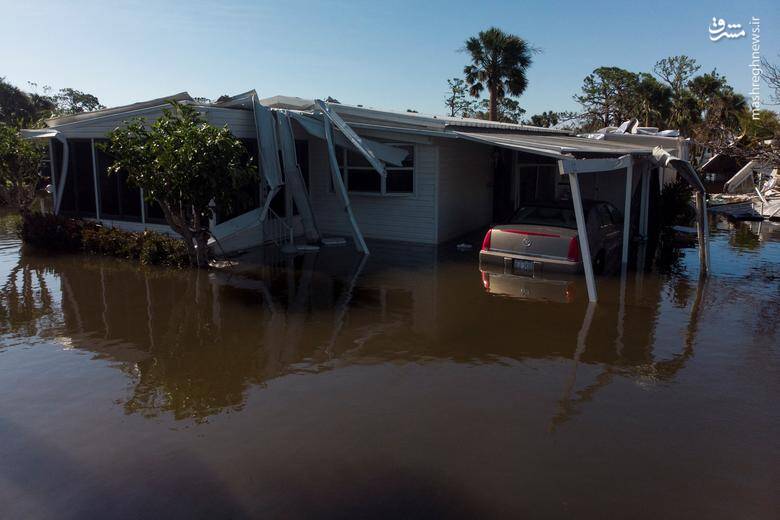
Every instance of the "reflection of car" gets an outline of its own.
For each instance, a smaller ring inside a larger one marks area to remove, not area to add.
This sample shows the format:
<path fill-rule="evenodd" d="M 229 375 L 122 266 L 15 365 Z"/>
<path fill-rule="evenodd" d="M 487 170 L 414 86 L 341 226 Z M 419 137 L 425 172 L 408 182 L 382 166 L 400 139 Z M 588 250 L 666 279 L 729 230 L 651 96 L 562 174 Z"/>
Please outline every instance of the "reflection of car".
<path fill-rule="evenodd" d="M 575 215 L 571 201 L 529 203 L 520 207 L 508 223 L 494 227 L 485 234 L 480 255 L 480 265 L 503 266 L 504 272 L 531 276 L 544 272 L 581 272 L 582 262 Z M 610 203 L 598 201 L 583 201 L 590 248 L 595 272 L 602 272 L 608 260 L 620 246 L 622 216 Z"/>
<path fill-rule="evenodd" d="M 561 303 L 570 303 L 574 301 L 577 294 L 584 294 L 584 290 L 576 288 L 577 282 L 574 276 L 565 274 L 549 275 L 543 278 L 539 277 L 521 276 L 505 273 L 503 267 L 486 265 L 481 268 L 482 283 L 485 289 L 490 294 L 506 296 L 524 300 L 545 301 Z"/>

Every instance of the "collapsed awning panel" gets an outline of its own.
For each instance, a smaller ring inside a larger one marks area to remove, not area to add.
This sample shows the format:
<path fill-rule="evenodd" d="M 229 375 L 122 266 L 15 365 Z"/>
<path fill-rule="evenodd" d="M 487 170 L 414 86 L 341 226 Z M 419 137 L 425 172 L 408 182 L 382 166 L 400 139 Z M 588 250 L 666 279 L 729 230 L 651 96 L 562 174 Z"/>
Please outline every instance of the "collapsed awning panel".
<path fill-rule="evenodd" d="M 600 141 L 572 136 L 518 134 L 487 132 L 472 132 L 456 131 L 455 133 L 458 137 L 473 141 L 558 159 L 577 154 L 596 154 L 609 156 L 636 155 L 649 155 L 653 152 L 651 147 L 640 146 L 619 142 Z"/>
<path fill-rule="evenodd" d="M 329 107 L 326 103 L 321 100 L 315 100 L 315 103 L 329 121 L 340 130 L 340 131 L 365 158 L 380 175 L 385 176 L 386 174 L 384 163 L 378 159 L 372 150 L 364 145 L 363 139 L 354 132 L 344 120 Z"/>
<path fill-rule="evenodd" d="M 256 97 L 253 100 L 253 106 L 260 159 L 260 168 L 269 188 L 272 190 L 279 187 L 283 184 L 279 159 L 276 135 L 276 125 L 272 111 L 259 103 Z"/>
<path fill-rule="evenodd" d="M 408 152 L 404 149 L 388 145 L 361 137 L 363 146 L 371 150 L 378 159 L 386 163 L 398 166 L 402 166 L 402 162 L 406 159 Z M 322 119 L 311 116 L 293 112 L 288 113 L 303 127 L 305 131 L 311 135 L 323 140 L 326 138 Z M 333 135 L 335 144 L 353 150 L 357 150 L 349 140 L 340 133 Z"/>
<path fill-rule="evenodd" d="M 661 167 L 671 167 L 675 169 L 679 175 L 688 182 L 691 186 L 702 194 L 706 193 L 706 189 L 700 177 L 689 162 L 673 156 L 661 147 L 657 147 L 653 149 L 653 158 Z"/>

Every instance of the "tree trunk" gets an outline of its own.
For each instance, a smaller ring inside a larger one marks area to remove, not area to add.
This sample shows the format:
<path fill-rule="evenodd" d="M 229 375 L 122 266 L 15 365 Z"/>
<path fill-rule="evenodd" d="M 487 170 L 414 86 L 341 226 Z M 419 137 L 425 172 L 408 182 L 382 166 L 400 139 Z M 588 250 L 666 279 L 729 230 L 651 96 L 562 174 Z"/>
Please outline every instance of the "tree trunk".
<path fill-rule="evenodd" d="M 495 87 L 489 87 L 489 121 L 498 121 L 498 103 L 497 92 Z"/>
<path fill-rule="evenodd" d="M 184 216 L 171 210 L 167 203 L 157 200 L 157 201 L 163 212 L 168 225 L 183 238 L 188 254 L 190 265 L 200 268 L 208 267 L 208 258 L 207 243 L 209 232 L 199 228 L 199 223 L 190 224 Z"/>
<path fill-rule="evenodd" d="M 195 242 L 195 255 L 197 268 L 208 268 L 208 242 L 209 232 L 201 230 L 194 234 Z"/>

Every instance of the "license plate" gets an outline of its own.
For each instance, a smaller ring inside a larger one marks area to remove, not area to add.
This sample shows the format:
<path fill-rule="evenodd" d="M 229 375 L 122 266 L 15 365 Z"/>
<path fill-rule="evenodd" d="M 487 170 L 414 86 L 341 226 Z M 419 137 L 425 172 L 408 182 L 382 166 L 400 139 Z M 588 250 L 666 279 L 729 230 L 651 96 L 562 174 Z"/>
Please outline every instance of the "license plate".
<path fill-rule="evenodd" d="M 513 264 L 513 269 L 516 274 L 527 275 L 533 275 L 534 271 L 534 265 L 533 261 L 527 260 L 518 259 L 514 259 Z"/>

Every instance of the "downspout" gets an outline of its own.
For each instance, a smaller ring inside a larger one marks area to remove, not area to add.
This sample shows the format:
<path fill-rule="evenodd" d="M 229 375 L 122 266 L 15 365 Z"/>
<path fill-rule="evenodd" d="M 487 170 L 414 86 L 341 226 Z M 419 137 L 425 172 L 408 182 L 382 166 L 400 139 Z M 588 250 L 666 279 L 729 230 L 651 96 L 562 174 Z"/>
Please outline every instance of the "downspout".
<path fill-rule="evenodd" d="M 59 215 L 60 208 L 68 173 L 69 157 L 69 146 L 66 138 L 59 134 L 54 137 L 59 140 L 63 145 L 63 153 L 61 171 L 59 182 L 55 182 L 55 196 L 54 213 Z"/>

